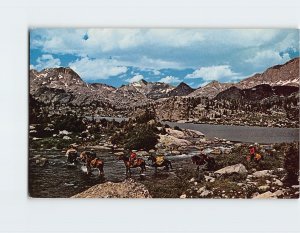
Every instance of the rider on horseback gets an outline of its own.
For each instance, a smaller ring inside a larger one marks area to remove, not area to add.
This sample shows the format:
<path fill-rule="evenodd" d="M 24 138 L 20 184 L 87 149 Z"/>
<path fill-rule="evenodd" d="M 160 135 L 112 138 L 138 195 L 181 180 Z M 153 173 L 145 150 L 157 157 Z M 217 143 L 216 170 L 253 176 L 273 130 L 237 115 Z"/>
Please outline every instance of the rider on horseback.
<path fill-rule="evenodd" d="M 129 160 L 130 164 L 133 165 L 135 160 L 136 160 L 137 156 L 137 154 L 133 152 L 131 152 Z"/>
<path fill-rule="evenodd" d="M 69 148 L 66 153 L 67 158 L 67 162 L 71 163 L 75 163 L 78 156 L 78 153 L 76 147 L 77 149 L 77 145 L 71 144 L 69 147 Z"/>

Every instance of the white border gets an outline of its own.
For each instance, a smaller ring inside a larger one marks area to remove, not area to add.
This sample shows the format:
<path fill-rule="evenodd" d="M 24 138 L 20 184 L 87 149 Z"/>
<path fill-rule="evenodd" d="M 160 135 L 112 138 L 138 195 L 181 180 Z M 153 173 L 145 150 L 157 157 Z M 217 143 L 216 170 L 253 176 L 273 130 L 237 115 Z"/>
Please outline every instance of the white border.
<path fill-rule="evenodd" d="M 209 0 L 205 1 L 187 0 L 151 0 L 126 0 L 99 1 L 93 0 L 79 1 L 63 0 L 31 1 L 12 0 L 0 2 L 0 22 L 1 28 L 0 51 L 0 92 L 1 112 L 0 116 L 1 128 L 1 159 L 2 167 L 0 171 L 0 232 L 140 232 L 295 232 L 299 232 L 300 202 L 296 200 L 260 201 L 237 200 L 103 200 L 37 199 L 27 199 L 27 106 L 28 28 L 40 26 L 47 27 L 200 27 L 266 28 L 271 27 L 280 27 L 299 28 L 300 16 L 300 1 L 286 0 L 274 1 L 270 0 L 234 1 Z"/>

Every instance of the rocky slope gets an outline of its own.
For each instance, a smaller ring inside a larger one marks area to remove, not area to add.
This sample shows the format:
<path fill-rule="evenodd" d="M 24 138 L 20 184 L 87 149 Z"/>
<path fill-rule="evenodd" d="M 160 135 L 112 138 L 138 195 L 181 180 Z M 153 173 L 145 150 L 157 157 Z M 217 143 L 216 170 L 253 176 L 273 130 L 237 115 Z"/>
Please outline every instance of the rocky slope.
<path fill-rule="evenodd" d="M 265 72 L 256 74 L 251 77 L 250 77 L 239 82 L 236 86 L 241 89 L 250 88 L 257 85 L 262 84 L 268 84 L 272 86 L 295 86 L 299 87 L 299 57 L 291 60 L 282 65 L 278 65 L 268 68 Z"/>
<path fill-rule="evenodd" d="M 193 92 L 188 95 L 190 97 L 204 97 L 213 98 L 219 93 L 233 86 L 233 84 L 231 83 L 221 83 L 217 81 L 213 81 L 208 84 L 204 86 L 197 89 Z"/>
<path fill-rule="evenodd" d="M 265 84 L 272 86 L 292 86 L 299 87 L 299 58 L 295 58 L 283 64 L 271 67 L 262 73 L 258 73 L 237 83 L 221 83 L 217 81 L 213 81 L 203 87 L 197 89 L 188 96 L 192 97 L 204 97 L 213 98 L 221 92 L 234 86 L 240 89 L 248 89 L 258 85 Z"/>
<path fill-rule="evenodd" d="M 299 91 L 299 87 L 289 86 L 271 86 L 267 84 L 262 84 L 251 88 L 245 89 L 240 89 L 234 86 L 226 90 L 219 93 L 216 97 L 217 100 L 234 100 L 239 101 L 243 100 L 248 101 L 256 101 L 271 97 L 272 96 L 282 96 L 286 97 L 294 93 L 300 92 Z"/>
<path fill-rule="evenodd" d="M 169 92 L 166 97 L 179 96 L 186 96 L 192 93 L 195 89 L 191 88 L 190 86 L 183 82 L 181 82 L 178 86 Z"/>

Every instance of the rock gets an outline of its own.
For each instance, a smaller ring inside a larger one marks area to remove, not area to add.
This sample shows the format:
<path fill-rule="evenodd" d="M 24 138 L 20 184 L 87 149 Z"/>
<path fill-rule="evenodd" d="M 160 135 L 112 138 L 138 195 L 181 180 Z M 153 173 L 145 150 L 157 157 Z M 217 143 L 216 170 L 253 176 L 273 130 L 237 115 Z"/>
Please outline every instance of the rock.
<path fill-rule="evenodd" d="M 42 138 L 33 137 L 32 140 L 35 141 L 43 139 Z"/>
<path fill-rule="evenodd" d="M 63 131 L 59 131 L 59 135 L 67 135 L 72 134 L 66 130 L 61 130 Z"/>
<path fill-rule="evenodd" d="M 200 197 L 206 197 L 212 194 L 212 192 L 208 190 L 204 190 L 200 195 Z"/>
<path fill-rule="evenodd" d="M 274 192 L 273 195 L 277 197 L 283 197 L 285 193 L 283 190 L 278 190 Z"/>
<path fill-rule="evenodd" d="M 172 147 L 176 146 L 174 147 L 183 146 L 187 146 L 191 144 L 191 142 L 187 140 L 183 139 L 180 139 L 170 135 L 160 135 L 159 143 L 160 141 L 160 143 L 169 147 L 172 146 Z"/>
<path fill-rule="evenodd" d="M 197 192 L 197 193 L 201 193 L 206 190 L 206 187 L 204 186 L 200 188 L 199 188 Z"/>
<path fill-rule="evenodd" d="M 101 184 L 100 184 L 93 186 L 85 191 L 82 192 L 73 196 L 73 198 L 151 198 L 151 196 L 149 192 L 143 184 L 136 182 L 132 179 L 126 179 L 126 180 L 120 183 L 116 183 L 108 182 Z"/>
<path fill-rule="evenodd" d="M 184 132 L 185 132 L 187 136 L 195 138 L 203 138 L 205 136 L 202 132 L 194 130 L 189 129 L 185 129 Z"/>
<path fill-rule="evenodd" d="M 122 148 L 116 148 L 115 151 L 124 151 L 126 149 Z"/>
<path fill-rule="evenodd" d="M 252 176 L 256 178 L 265 177 L 272 177 L 272 170 L 260 170 L 262 171 L 257 171 L 252 174 Z"/>
<path fill-rule="evenodd" d="M 42 167 L 45 166 L 48 161 L 46 158 L 40 158 L 36 160 L 36 165 L 38 165 Z"/>
<path fill-rule="evenodd" d="M 214 148 L 213 151 L 209 152 L 212 154 L 218 155 L 222 154 L 222 153 L 221 149 L 217 148 Z"/>
<path fill-rule="evenodd" d="M 258 187 L 259 191 L 264 192 L 268 191 L 270 188 L 270 186 L 268 185 L 263 185 Z"/>
<path fill-rule="evenodd" d="M 229 154 L 233 151 L 229 148 L 225 148 L 223 151 L 224 154 Z"/>
<path fill-rule="evenodd" d="M 191 183 L 195 181 L 195 178 L 194 177 L 190 179 L 189 182 Z"/>
<path fill-rule="evenodd" d="M 61 139 L 67 140 L 71 140 L 72 138 L 68 136 L 63 136 L 63 138 Z"/>
<path fill-rule="evenodd" d="M 215 178 L 208 176 L 205 175 L 205 177 L 204 175 L 205 181 L 210 182 L 215 182 Z"/>
<path fill-rule="evenodd" d="M 291 187 L 295 189 L 299 189 L 300 187 L 300 185 L 292 185 Z"/>
<path fill-rule="evenodd" d="M 227 174 L 231 175 L 229 174 L 246 174 L 248 172 L 244 165 L 242 164 L 236 164 L 234 165 L 225 167 L 219 170 L 215 171 L 215 174 L 222 175 Z"/>
<path fill-rule="evenodd" d="M 272 183 L 278 186 L 283 186 L 283 182 L 279 181 L 281 180 L 275 179 Z"/>
<path fill-rule="evenodd" d="M 149 150 L 149 153 L 155 153 L 155 151 L 156 150 L 153 149 Z"/>
<path fill-rule="evenodd" d="M 266 192 L 265 192 L 254 197 L 252 198 L 257 199 L 261 199 L 274 198 L 278 198 L 274 195 L 275 194 L 269 191 L 268 191 Z"/>
<path fill-rule="evenodd" d="M 181 138 L 182 139 L 186 137 L 185 133 L 183 131 L 177 130 L 170 128 L 166 128 L 166 132 L 170 135 L 177 138 Z"/>
<path fill-rule="evenodd" d="M 182 194 L 180 197 L 182 199 L 184 199 L 188 196 L 186 194 Z"/>
<path fill-rule="evenodd" d="M 139 156 L 147 156 L 150 154 L 146 151 L 138 151 L 136 154 Z"/>
<path fill-rule="evenodd" d="M 170 152 L 174 155 L 180 155 L 182 153 L 179 151 L 175 151 L 177 150 Z"/>
<path fill-rule="evenodd" d="M 235 143 L 235 145 L 234 143 L 235 147 L 241 147 L 242 145 L 242 143 Z"/>
<path fill-rule="evenodd" d="M 115 152 L 114 155 L 119 156 L 124 155 L 124 152 L 120 151 L 122 152 Z"/>

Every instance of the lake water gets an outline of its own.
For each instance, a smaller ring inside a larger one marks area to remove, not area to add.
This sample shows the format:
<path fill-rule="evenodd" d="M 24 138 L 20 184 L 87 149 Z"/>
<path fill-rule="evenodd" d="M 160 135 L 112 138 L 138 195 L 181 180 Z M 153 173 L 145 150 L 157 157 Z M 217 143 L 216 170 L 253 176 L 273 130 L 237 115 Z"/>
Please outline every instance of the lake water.
<path fill-rule="evenodd" d="M 167 124 L 173 127 L 177 126 L 184 129 L 190 129 L 199 131 L 203 133 L 206 137 L 211 139 L 215 137 L 227 139 L 233 141 L 249 142 L 266 143 L 275 143 L 288 142 L 299 141 L 299 128 L 275 128 L 267 127 L 245 126 L 217 125 L 205 124 L 183 123 L 172 122 L 164 121 L 163 123 Z"/>
<path fill-rule="evenodd" d="M 212 139 L 216 137 L 233 141 L 245 142 L 269 143 L 275 143 L 290 142 L 299 141 L 299 128 L 275 128 L 269 127 L 247 126 L 223 125 L 202 124 L 186 123 L 181 123 L 165 121 L 163 123 L 167 124 L 173 127 L 177 126 L 184 129 L 190 129 L 199 131 L 203 133 L 207 138 Z M 108 120 L 115 120 L 119 122 L 123 120 L 128 120 L 128 118 L 114 117 L 96 117 L 96 119 L 104 118 Z"/>

